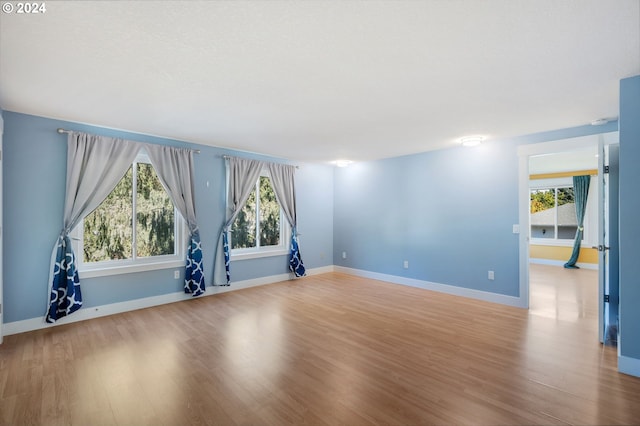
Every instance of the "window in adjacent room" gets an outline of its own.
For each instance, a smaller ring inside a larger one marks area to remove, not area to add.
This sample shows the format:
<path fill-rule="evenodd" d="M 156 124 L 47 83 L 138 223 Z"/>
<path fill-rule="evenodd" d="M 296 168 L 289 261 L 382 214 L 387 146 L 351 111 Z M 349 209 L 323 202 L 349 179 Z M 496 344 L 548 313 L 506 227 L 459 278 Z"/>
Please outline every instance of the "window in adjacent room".
<path fill-rule="evenodd" d="M 577 228 L 577 219 L 575 209 L 575 205 L 574 192 L 572 187 L 548 187 L 546 188 L 538 188 L 530 190 L 530 215 L 531 237 L 540 239 L 551 240 L 574 240 Z"/>
<path fill-rule="evenodd" d="M 164 263 L 161 267 L 172 267 L 184 264 L 184 223 L 180 214 L 175 208 L 168 194 L 162 185 L 146 154 L 139 154 L 125 175 L 106 199 L 77 226 L 72 237 L 77 245 L 74 249 L 78 258 L 81 272 L 89 271 L 114 270 L 121 268 L 138 270 L 153 269 Z M 102 275 L 100 272 L 89 275 Z"/>
<path fill-rule="evenodd" d="M 288 226 L 276 197 L 268 172 L 263 172 L 257 181 L 245 205 L 236 218 L 232 226 L 230 236 L 231 254 L 234 258 L 267 256 L 286 253 Z"/>

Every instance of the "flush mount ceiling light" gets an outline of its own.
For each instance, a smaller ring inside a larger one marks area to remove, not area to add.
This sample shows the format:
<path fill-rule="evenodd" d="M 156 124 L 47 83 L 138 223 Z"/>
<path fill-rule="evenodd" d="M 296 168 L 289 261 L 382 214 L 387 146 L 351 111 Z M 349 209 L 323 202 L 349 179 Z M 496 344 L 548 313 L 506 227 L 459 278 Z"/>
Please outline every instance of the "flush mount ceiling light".
<path fill-rule="evenodd" d="M 605 118 L 602 118 L 595 120 L 590 123 L 593 126 L 597 126 L 607 124 L 609 120 Z"/>
<path fill-rule="evenodd" d="M 342 160 L 337 160 L 333 162 L 337 167 L 346 167 L 353 163 L 354 162 L 350 160 L 340 159 Z"/>
<path fill-rule="evenodd" d="M 469 136 L 463 137 L 458 140 L 462 146 L 467 147 L 471 147 L 475 146 L 480 145 L 482 141 L 484 141 L 485 137 L 483 136 L 475 135 L 477 136 Z"/>

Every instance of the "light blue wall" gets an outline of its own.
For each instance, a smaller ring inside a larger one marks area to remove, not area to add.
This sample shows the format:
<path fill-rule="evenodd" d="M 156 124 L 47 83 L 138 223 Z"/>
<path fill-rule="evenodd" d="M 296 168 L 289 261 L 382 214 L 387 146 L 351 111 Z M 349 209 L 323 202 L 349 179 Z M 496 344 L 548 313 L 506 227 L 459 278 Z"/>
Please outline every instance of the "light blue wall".
<path fill-rule="evenodd" d="M 224 161 L 221 156 L 228 154 L 277 161 L 285 161 L 156 137 L 113 130 L 4 111 L 3 116 L 5 121 L 3 187 L 4 203 L 4 249 L 3 256 L 4 304 L 5 308 L 4 319 L 5 323 L 44 316 L 46 305 L 50 256 L 53 245 L 62 226 L 66 159 L 66 136 L 55 133 L 58 127 L 152 143 L 200 149 L 201 153 L 194 156 L 196 205 L 205 261 L 205 279 L 209 286 L 212 282 L 214 252 L 224 213 Z M 301 250 L 307 269 L 331 265 L 332 233 L 333 168 L 329 166 L 302 164 L 296 175 Z M 163 270 L 81 280 L 85 308 L 118 302 L 182 291 L 182 280 L 173 279 L 173 269 Z M 232 279 L 237 281 L 286 273 L 288 264 L 286 256 L 232 262 Z"/>
<path fill-rule="evenodd" d="M 335 172 L 334 263 L 339 266 L 519 297 L 518 235 L 512 233 L 512 225 L 518 223 L 518 145 L 543 142 L 618 130 L 616 121 L 603 126 L 584 126 L 529 135 L 509 140 L 495 141 L 473 148 L 458 147 L 408 156 L 356 164 Z M 487 279 L 489 269 L 495 271 L 495 281 Z M 409 260 L 409 269 L 403 269 L 403 260 Z M 342 258 L 342 252 L 347 252 L 347 259 Z"/>
<path fill-rule="evenodd" d="M 620 87 L 620 122 L 619 199 L 619 225 L 620 229 L 619 242 L 619 255 L 620 337 L 619 348 L 621 356 L 640 360 L 640 251 L 639 247 L 640 237 L 640 75 L 634 77 L 621 80 Z"/>

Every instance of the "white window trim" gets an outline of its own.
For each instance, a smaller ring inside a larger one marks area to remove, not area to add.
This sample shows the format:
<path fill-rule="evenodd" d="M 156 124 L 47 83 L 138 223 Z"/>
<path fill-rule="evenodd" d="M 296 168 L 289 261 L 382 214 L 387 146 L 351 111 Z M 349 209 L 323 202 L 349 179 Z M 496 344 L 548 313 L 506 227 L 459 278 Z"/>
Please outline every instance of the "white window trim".
<path fill-rule="evenodd" d="M 121 264 L 117 266 L 105 266 L 99 267 L 95 266 L 82 268 L 82 267 L 78 270 L 80 278 L 89 278 L 109 276 L 157 270 L 166 269 L 171 269 L 185 266 L 185 260 L 171 260 L 161 261 L 158 259 L 152 262 L 131 262 L 128 264 Z"/>
<path fill-rule="evenodd" d="M 564 246 L 569 247 L 573 246 L 573 239 L 569 240 L 570 239 L 556 239 L 534 238 L 530 238 L 530 245 L 549 246 Z M 586 243 L 584 237 L 581 243 L 581 247 L 591 247 L 591 244 Z"/>
<path fill-rule="evenodd" d="M 184 267 L 186 263 L 185 254 L 188 233 L 186 223 L 179 211 L 174 206 L 175 233 L 174 244 L 175 254 L 131 259 L 112 260 L 86 263 L 83 258 L 83 238 L 84 220 L 81 220 L 75 228 L 71 231 L 70 236 L 78 267 L 78 272 L 81 278 L 90 278 L 116 275 L 180 267 Z M 134 161 L 136 163 L 151 163 L 146 153 L 142 149 Z M 136 197 L 134 190 L 134 203 Z"/>
<path fill-rule="evenodd" d="M 257 249 L 236 249 L 235 252 L 232 250 L 230 261 L 245 260 L 250 259 L 284 255 L 289 254 L 289 249 L 285 247 L 279 246 L 274 247 L 269 247 Z"/>
<path fill-rule="evenodd" d="M 271 246 L 252 248 L 230 249 L 230 261 L 236 261 L 284 255 L 289 254 L 290 250 L 291 228 L 280 206 L 280 244 L 276 246 Z M 255 186 L 257 187 L 260 177 L 268 177 L 271 181 L 271 177 L 268 169 L 262 169 Z M 232 242 L 232 232 L 228 240 Z"/>

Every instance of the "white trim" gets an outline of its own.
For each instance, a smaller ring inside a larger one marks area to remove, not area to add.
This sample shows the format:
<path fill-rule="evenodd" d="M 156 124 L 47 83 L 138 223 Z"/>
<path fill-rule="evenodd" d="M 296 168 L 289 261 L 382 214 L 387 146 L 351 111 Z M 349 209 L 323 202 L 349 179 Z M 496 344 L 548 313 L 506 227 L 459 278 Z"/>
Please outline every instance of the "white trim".
<path fill-rule="evenodd" d="M 69 316 L 65 317 L 53 324 L 46 323 L 43 316 L 4 324 L 3 332 L 5 336 L 77 322 L 125 312 L 192 299 L 191 295 L 179 292 L 149 297 L 105 305 L 83 308 Z M 236 282 L 229 286 L 208 286 L 203 297 L 263 285 L 271 284 L 295 279 L 292 273 L 281 274 Z M 335 271 L 333 265 L 325 267 L 315 268 L 306 271 L 308 276 L 326 273 Z"/>
<path fill-rule="evenodd" d="M 618 371 L 622 373 L 635 376 L 640 377 L 640 359 L 623 356 L 619 355 L 618 358 Z"/>
<path fill-rule="evenodd" d="M 329 265 L 327 266 L 315 268 L 308 270 L 306 270 L 306 275 L 309 276 L 318 275 L 326 273 L 336 272 L 336 270 L 334 265 Z"/>
<path fill-rule="evenodd" d="M 54 324 L 45 323 L 43 316 L 4 324 L 4 335 L 11 335 L 95 318 L 171 303 L 192 299 L 191 295 L 179 292 L 155 296 L 93 307 L 83 308 L 68 317 L 63 318 Z M 526 308 L 527 299 L 461 287 L 379 273 L 332 265 L 307 270 L 308 276 L 334 272 L 339 272 L 361 277 L 379 280 L 395 284 L 404 285 L 442 293 L 516 307 Z M 281 274 L 236 282 L 229 286 L 209 286 L 202 297 L 211 296 L 222 293 L 281 282 L 295 279 L 291 273 Z"/>
<path fill-rule="evenodd" d="M 519 292 L 521 300 L 524 302 L 525 307 L 529 308 L 529 267 L 530 245 L 530 200 L 529 157 L 527 153 L 523 153 L 520 146 L 518 152 L 519 172 L 518 185 L 519 191 L 518 195 L 519 227 L 521 231 L 519 235 Z"/>
<path fill-rule="evenodd" d="M 290 247 L 291 234 L 292 230 L 280 203 L 278 202 L 280 209 L 280 244 L 273 246 L 259 246 L 260 224 L 259 215 L 256 213 L 256 247 L 233 249 L 230 250 L 230 261 L 239 260 L 243 260 L 266 257 L 284 255 L 289 253 Z M 255 183 L 256 197 L 256 212 L 260 211 L 260 178 L 265 177 L 269 179 L 271 187 L 274 191 L 272 178 L 269 169 L 265 166 L 261 171 L 259 176 Z M 229 242 L 233 247 L 233 234 L 230 230 L 229 235 Z M 227 188 L 229 183 L 228 174 L 228 166 L 227 169 Z"/>
<path fill-rule="evenodd" d="M 563 267 L 566 262 L 565 261 L 548 259 L 536 258 L 530 258 L 529 263 L 546 265 L 557 266 Z M 580 262 L 575 264 L 580 268 L 592 270 L 599 270 L 598 264 L 588 263 L 584 263 Z"/>
<path fill-rule="evenodd" d="M 173 293 L 81 309 L 69 317 L 65 317 L 54 324 L 46 323 L 43 317 L 5 323 L 3 331 L 5 336 L 47 328 L 145 308 L 192 299 L 192 296 L 181 292 Z M 399 284 L 452 295 L 471 298 L 484 301 L 522 308 L 526 308 L 526 299 L 478 290 L 390 275 L 349 268 L 331 265 L 307 270 L 308 276 L 334 272 L 339 272 L 362 277 L 379 280 L 395 284 Z M 296 279 L 289 273 L 271 276 L 242 281 L 234 283 L 230 286 L 210 286 L 202 297 L 211 296 L 221 293 Z"/>
<path fill-rule="evenodd" d="M 530 245 L 541 246 L 568 247 L 573 247 L 574 243 L 574 240 L 552 239 L 538 238 L 530 237 Z M 587 248 L 593 248 L 593 245 L 586 242 L 582 240 L 580 247 L 584 249 Z M 586 231 L 586 225 L 585 228 Z"/>
<path fill-rule="evenodd" d="M 80 279 L 117 275 L 163 269 L 170 269 L 180 267 L 184 268 L 186 260 L 182 259 L 183 260 L 169 260 L 161 262 L 156 261 L 156 262 L 143 263 L 138 261 L 128 265 L 123 265 L 99 268 L 87 269 L 83 269 L 78 271 Z"/>
<path fill-rule="evenodd" d="M 278 256 L 285 255 L 289 254 L 289 250 L 280 245 L 275 248 L 263 247 L 256 249 L 254 248 L 250 249 L 246 249 L 248 251 L 241 251 L 245 249 L 241 249 L 231 250 L 230 259 L 231 262 L 265 257 Z"/>
<path fill-rule="evenodd" d="M 527 157 L 527 165 L 529 156 L 571 151 L 586 147 L 593 147 L 597 146 L 599 136 L 604 135 L 617 133 L 618 130 L 601 134 L 594 134 L 583 136 L 550 141 L 539 143 L 527 144 L 518 146 L 518 155 Z"/>
<path fill-rule="evenodd" d="M 415 279 L 385 274 L 361 270 L 338 266 L 335 266 L 335 271 L 361 277 L 379 280 L 395 284 L 405 285 L 457 296 L 464 297 L 521 308 L 527 308 L 525 301 L 521 297 L 517 297 L 505 295 L 450 285 L 431 282 Z"/>

